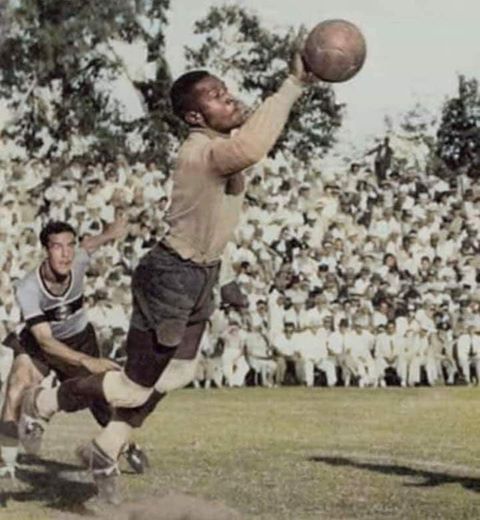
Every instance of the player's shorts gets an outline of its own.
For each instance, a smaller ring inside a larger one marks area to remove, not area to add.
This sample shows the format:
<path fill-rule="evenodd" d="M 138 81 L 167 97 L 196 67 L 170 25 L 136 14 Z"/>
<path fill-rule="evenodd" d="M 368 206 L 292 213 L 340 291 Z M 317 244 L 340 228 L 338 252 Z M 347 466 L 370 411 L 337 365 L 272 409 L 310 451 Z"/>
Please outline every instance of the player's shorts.
<path fill-rule="evenodd" d="M 207 265 L 201 265 L 189 260 L 182 259 L 178 254 L 163 243 L 159 243 L 146 255 L 142 258 L 133 275 L 132 281 L 133 307 L 131 322 L 131 327 L 143 331 L 153 331 L 159 344 L 169 347 L 179 346 L 188 325 L 207 321 L 215 309 L 213 291 L 214 287 L 218 280 L 220 261 Z"/>
<path fill-rule="evenodd" d="M 34 364 L 41 374 L 45 376 L 52 370 L 56 371 L 57 378 L 61 381 L 74 377 L 91 375 L 89 371 L 83 367 L 69 365 L 55 357 L 49 355 L 41 348 L 33 335 L 28 328 L 24 328 L 18 336 L 18 341 L 14 350 L 16 355 L 23 354 L 28 354 Z M 93 357 L 99 357 L 100 353 L 95 331 L 92 325 L 89 322 L 83 331 L 70 337 L 58 339 L 63 343 L 77 352 L 81 352 Z"/>
<path fill-rule="evenodd" d="M 45 377 L 52 370 L 54 370 L 57 378 L 60 382 L 73 378 L 85 377 L 91 375 L 87 369 L 81 366 L 72 366 L 48 354 L 42 350 L 35 338 L 28 328 L 24 328 L 18 336 L 17 341 L 13 341 L 12 349 L 13 347 L 16 356 L 23 354 L 27 354 L 41 374 Z M 100 357 L 100 352 L 94 328 L 89 322 L 84 330 L 79 333 L 67 338 L 63 338 L 59 340 L 74 350 L 88 355 L 94 357 Z M 103 399 L 93 399 L 89 404 L 90 410 L 96 420 L 101 426 L 105 426 L 111 418 L 112 412 L 110 405 Z"/>
<path fill-rule="evenodd" d="M 133 309 L 130 329 L 127 338 L 127 361 L 124 369 L 128 377 L 140 385 L 148 387 L 153 386 L 167 365 L 166 359 L 172 358 L 190 361 L 196 358 L 205 325 L 215 308 L 213 290 L 218 278 L 220 262 L 209 265 L 200 265 L 188 260 L 183 259 L 167 246 L 160 243 L 141 260 L 134 273 L 132 281 Z"/>

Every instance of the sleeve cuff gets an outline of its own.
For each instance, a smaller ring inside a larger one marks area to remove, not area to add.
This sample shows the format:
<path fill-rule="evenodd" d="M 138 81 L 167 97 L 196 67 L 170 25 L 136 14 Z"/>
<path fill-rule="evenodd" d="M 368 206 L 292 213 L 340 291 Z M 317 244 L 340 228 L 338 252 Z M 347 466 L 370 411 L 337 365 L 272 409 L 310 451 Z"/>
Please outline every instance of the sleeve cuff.
<path fill-rule="evenodd" d="M 40 323 L 47 322 L 49 322 L 48 321 L 47 317 L 43 314 L 35 316 L 33 316 L 25 320 L 26 325 L 29 329 L 36 325 Z"/>

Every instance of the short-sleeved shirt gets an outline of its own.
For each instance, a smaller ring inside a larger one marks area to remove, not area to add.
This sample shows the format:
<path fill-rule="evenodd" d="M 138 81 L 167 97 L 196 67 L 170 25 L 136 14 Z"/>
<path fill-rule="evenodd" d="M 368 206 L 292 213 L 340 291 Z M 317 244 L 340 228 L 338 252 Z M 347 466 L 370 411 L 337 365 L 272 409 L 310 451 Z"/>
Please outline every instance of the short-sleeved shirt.
<path fill-rule="evenodd" d="M 63 295 L 55 295 L 50 292 L 40 273 L 40 266 L 26 275 L 16 286 L 16 297 L 21 310 L 23 319 L 28 329 L 41 322 L 48 322 L 51 328 L 53 336 L 58 339 L 68 338 L 77 334 L 85 329 L 88 322 L 87 313 L 83 306 L 84 294 L 84 276 L 89 265 L 90 257 L 84 249 L 80 248 L 76 252 L 72 267 L 70 283 Z"/>

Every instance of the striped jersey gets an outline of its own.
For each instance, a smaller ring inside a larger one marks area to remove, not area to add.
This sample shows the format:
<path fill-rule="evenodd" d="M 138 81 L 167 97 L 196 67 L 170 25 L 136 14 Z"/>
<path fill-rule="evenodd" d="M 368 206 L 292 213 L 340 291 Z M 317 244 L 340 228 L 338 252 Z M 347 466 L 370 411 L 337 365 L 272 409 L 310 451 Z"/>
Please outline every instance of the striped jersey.
<path fill-rule="evenodd" d="M 85 249 L 81 248 L 76 250 L 74 261 L 72 266 L 70 282 L 63 295 L 55 295 L 51 293 L 41 275 L 39 266 L 28 274 L 16 284 L 16 298 L 21 310 L 23 319 L 29 329 L 37 323 L 48 322 L 51 328 L 53 336 L 58 339 L 70 337 L 84 330 L 88 322 L 87 313 L 83 306 L 84 294 L 84 277 L 89 264 L 90 258 Z"/>

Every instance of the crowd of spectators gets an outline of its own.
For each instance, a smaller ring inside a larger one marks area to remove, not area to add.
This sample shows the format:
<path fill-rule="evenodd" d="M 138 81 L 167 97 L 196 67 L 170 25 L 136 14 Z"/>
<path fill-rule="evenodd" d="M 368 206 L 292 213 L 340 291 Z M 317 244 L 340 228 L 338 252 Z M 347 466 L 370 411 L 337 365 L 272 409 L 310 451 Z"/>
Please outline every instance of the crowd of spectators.
<path fill-rule="evenodd" d="M 389 163 L 381 176 L 366 163 L 353 163 L 335 175 L 272 163 L 252 168 L 243 216 L 234 240 L 229 245 L 223 259 L 218 305 L 204 336 L 196 386 L 242 386 L 249 383 L 273 386 L 285 384 L 367 386 L 470 383 L 480 372 L 480 305 L 479 268 L 480 190 L 466 178 L 446 180 L 427 174 L 423 168 L 399 167 Z M 91 321 L 95 325 L 106 353 L 121 360 L 130 312 L 130 274 L 141 256 L 166 232 L 165 218 L 171 186 L 167 174 L 154 164 L 130 164 L 121 157 L 114 163 L 55 165 L 42 161 L 4 164 L 0 171 L 0 183 L 3 187 L 0 202 L 0 337 L 19 326 L 20 318 L 13 291 L 14 282 L 40 263 L 42 253 L 37 236 L 46 220 L 65 220 L 78 230 L 79 236 L 97 233 L 118 214 L 127 214 L 131 226 L 126 240 L 102 248 L 93 260 L 89 271 L 86 296 Z"/>

